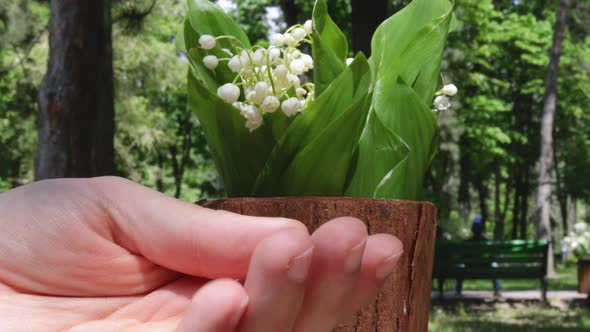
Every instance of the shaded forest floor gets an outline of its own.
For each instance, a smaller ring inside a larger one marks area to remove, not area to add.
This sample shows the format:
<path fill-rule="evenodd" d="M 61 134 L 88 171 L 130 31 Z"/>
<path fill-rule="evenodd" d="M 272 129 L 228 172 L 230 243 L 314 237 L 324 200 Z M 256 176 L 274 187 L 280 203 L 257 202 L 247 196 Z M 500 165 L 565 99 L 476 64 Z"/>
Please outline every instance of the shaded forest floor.
<path fill-rule="evenodd" d="M 590 309 L 585 300 L 563 301 L 558 307 L 552 304 L 546 305 L 537 300 L 497 300 L 489 301 L 484 300 L 476 302 L 446 301 L 442 304 L 434 302 L 430 313 L 429 332 L 510 332 L 523 331 L 534 332 L 541 331 L 545 332 L 554 331 L 590 331 Z"/>
<path fill-rule="evenodd" d="M 590 304 L 586 300 L 584 295 L 576 292 L 577 283 L 576 266 L 558 266 L 556 276 L 549 281 L 549 304 L 543 304 L 541 300 L 540 287 L 540 282 L 535 280 L 502 280 L 502 290 L 503 296 L 495 299 L 492 295 L 492 283 L 488 280 L 464 281 L 464 298 L 454 295 L 455 280 L 446 281 L 444 286 L 446 299 L 441 302 L 438 298 L 438 293 L 434 291 L 430 315 L 429 332 L 491 332 L 500 331 L 504 332 L 521 331 L 590 331 Z"/>

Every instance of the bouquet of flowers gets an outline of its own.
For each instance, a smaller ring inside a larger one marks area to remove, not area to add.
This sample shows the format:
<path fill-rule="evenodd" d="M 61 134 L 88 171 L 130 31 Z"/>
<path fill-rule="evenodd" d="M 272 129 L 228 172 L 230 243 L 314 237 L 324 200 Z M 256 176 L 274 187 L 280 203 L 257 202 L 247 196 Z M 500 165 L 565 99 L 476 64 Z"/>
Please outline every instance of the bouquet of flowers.
<path fill-rule="evenodd" d="M 419 199 L 425 173 L 438 148 L 437 112 L 450 108 L 449 97 L 457 92 L 455 85 L 444 85 L 440 77 L 440 65 L 445 42 L 453 21 L 451 1 L 447 0 L 415 0 L 380 26 L 372 38 L 372 54 L 368 60 L 361 52 L 351 59 L 346 38 L 329 16 L 326 0 L 316 0 L 311 20 L 289 28 L 283 33 L 271 35 L 269 47 L 253 46 L 238 25 L 216 5 L 207 0 L 188 0 L 188 14 L 177 36 L 178 48 L 184 52 L 190 64 L 188 74 L 188 104 L 201 121 L 212 156 L 229 197 L 296 196 L 342 196 L 376 198 Z M 311 49 L 311 54 L 305 54 L 304 49 Z"/>
<path fill-rule="evenodd" d="M 568 250 L 573 253 L 576 258 L 584 257 L 590 255 L 590 225 L 584 222 L 579 222 L 574 225 L 574 230 L 567 235 L 567 236 L 563 238 L 563 243 L 567 246 Z"/>

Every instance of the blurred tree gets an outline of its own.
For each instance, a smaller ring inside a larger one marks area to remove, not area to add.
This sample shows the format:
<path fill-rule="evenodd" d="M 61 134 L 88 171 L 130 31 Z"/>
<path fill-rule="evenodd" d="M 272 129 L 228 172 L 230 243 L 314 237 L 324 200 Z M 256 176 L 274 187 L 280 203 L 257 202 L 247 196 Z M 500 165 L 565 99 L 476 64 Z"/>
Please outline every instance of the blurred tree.
<path fill-rule="evenodd" d="M 37 107 L 38 87 L 46 66 L 46 26 L 49 15 L 48 5 L 43 1 L 36 1 L 16 0 L 14 1 L 0 1 L 0 192 L 30 181 L 32 177 L 33 158 L 36 139 L 35 122 Z"/>
<path fill-rule="evenodd" d="M 554 121 L 557 104 L 558 76 L 562 45 L 565 36 L 567 12 L 569 7 L 569 0 L 560 0 L 557 15 L 553 36 L 553 41 L 547 74 L 543 112 L 541 127 L 541 150 L 539 162 L 540 167 L 536 209 L 535 213 L 537 218 L 536 233 L 537 238 L 552 241 L 550 217 L 551 219 L 551 202 L 552 196 L 553 178 L 552 174 L 554 157 L 553 142 Z M 549 245 L 548 266 L 548 273 L 553 276 L 554 272 L 552 244 Z"/>
<path fill-rule="evenodd" d="M 110 174 L 114 174 L 114 150 L 113 143 L 114 123 L 111 18 L 110 0 L 85 1 L 81 0 L 68 1 L 52 0 L 50 4 L 51 16 L 49 28 L 50 44 L 48 67 L 39 95 L 40 109 L 38 121 L 39 137 L 36 154 L 35 175 L 36 180 L 61 177 L 85 177 Z"/>

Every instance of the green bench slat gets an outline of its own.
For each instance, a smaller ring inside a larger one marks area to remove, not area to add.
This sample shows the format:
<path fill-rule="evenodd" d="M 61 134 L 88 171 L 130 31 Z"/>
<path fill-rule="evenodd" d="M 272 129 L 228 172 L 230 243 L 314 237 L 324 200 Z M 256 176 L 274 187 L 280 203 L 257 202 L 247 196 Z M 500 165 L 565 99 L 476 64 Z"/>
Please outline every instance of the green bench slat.
<path fill-rule="evenodd" d="M 540 263 L 543 258 L 543 255 L 534 256 L 528 255 L 510 255 L 512 256 L 504 255 L 491 255 L 489 256 L 466 256 L 462 257 L 460 256 L 445 258 L 443 261 L 447 264 L 453 265 L 456 264 L 490 264 L 494 262 L 499 264 L 508 263 L 522 264 L 533 263 Z"/>
<path fill-rule="evenodd" d="M 445 256 L 457 254 L 465 255 L 490 254 L 492 253 L 497 254 L 507 254 L 528 253 L 532 254 L 537 253 L 542 253 L 545 247 L 541 246 L 517 246 L 512 248 L 501 246 L 485 246 L 463 245 L 449 245 L 440 245 L 436 247 L 438 253 Z"/>
<path fill-rule="evenodd" d="M 496 268 L 486 267 L 476 267 L 468 268 L 448 267 L 442 268 L 437 271 L 437 276 L 448 278 L 478 279 L 509 278 L 542 278 L 545 274 L 544 266 L 537 266 L 535 267 L 520 267 L 516 268 L 512 267 L 500 267 Z"/>

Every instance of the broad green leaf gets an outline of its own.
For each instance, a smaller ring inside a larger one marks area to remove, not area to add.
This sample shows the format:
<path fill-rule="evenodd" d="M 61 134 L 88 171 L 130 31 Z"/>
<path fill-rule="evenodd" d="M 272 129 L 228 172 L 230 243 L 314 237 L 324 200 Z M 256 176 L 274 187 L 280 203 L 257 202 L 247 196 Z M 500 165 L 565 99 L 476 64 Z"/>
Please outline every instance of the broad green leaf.
<path fill-rule="evenodd" d="M 360 140 L 356 158 L 356 162 L 354 166 L 351 170 L 351 179 L 345 192 L 345 196 L 370 198 L 374 197 L 376 189 L 390 171 L 408 156 L 409 149 L 405 142 L 391 130 L 385 126 L 376 113 L 371 112 L 368 119 L 366 127 Z"/>
<path fill-rule="evenodd" d="M 421 198 L 422 182 L 427 168 L 436 150 L 438 130 L 435 118 L 429 108 L 437 85 L 441 58 L 452 15 L 452 4 L 446 0 L 416 0 L 401 11 L 383 23 L 377 30 L 372 41 L 372 55 L 370 62 L 375 81 L 371 112 L 368 125 L 359 143 L 358 160 L 346 193 L 352 196 L 409 199 Z M 403 144 L 407 150 L 407 155 L 402 158 Z M 389 155 L 385 156 L 383 151 L 389 151 Z M 376 143 L 382 149 L 375 149 Z M 374 177 L 366 176 L 374 173 Z"/>
<path fill-rule="evenodd" d="M 425 103 L 429 105 L 437 85 L 442 55 L 452 16 L 452 4 L 447 0 L 414 0 L 405 8 L 381 24 L 374 34 L 372 41 L 372 55 L 370 61 L 375 78 L 376 91 L 382 89 L 387 91 L 396 83 L 399 76 L 406 82 L 412 86 Z M 374 95 L 379 98 L 380 93 L 378 92 Z"/>
<path fill-rule="evenodd" d="M 354 125 L 364 126 L 365 119 L 355 120 L 358 113 L 363 113 L 367 107 L 359 109 L 361 101 L 365 105 L 364 100 L 369 93 L 370 81 L 370 68 L 364 55 L 359 54 L 351 65 L 330 85 L 326 91 L 311 104 L 302 115 L 298 115 L 288 128 L 284 135 L 272 151 L 271 155 L 257 181 L 253 192 L 254 196 L 276 195 L 288 191 L 288 188 L 281 187 L 282 178 L 292 162 L 303 151 L 311 144 L 329 130 L 335 130 L 331 126 L 338 121 L 343 121 L 342 117 L 350 117 L 348 121 L 352 121 Z M 333 148 L 343 153 L 350 154 L 345 147 L 345 142 L 334 139 L 325 143 L 324 150 L 314 152 L 320 156 Z M 351 139 L 356 146 L 360 134 L 355 136 L 355 132 L 346 132 L 347 138 Z M 305 195 L 312 195 L 316 184 L 309 183 L 309 190 Z M 342 167 L 348 170 L 349 164 L 343 164 L 332 167 Z M 316 187 L 324 187 L 319 182 Z"/>
<path fill-rule="evenodd" d="M 317 97 L 323 93 L 327 88 L 340 74 L 346 67 L 345 61 L 348 54 L 348 45 L 346 37 L 329 16 L 326 0 L 317 0 L 313 11 L 314 31 L 312 35 L 313 44 L 312 45 L 312 55 L 314 59 L 314 73 L 315 95 Z"/>
<path fill-rule="evenodd" d="M 274 142 L 269 126 L 264 125 L 253 132 L 249 132 L 245 127 L 245 119 L 240 115 L 239 110 L 223 101 L 215 94 L 209 91 L 200 81 L 195 78 L 193 72 L 188 73 L 188 103 L 191 110 L 196 114 L 204 129 L 207 142 L 227 193 L 229 197 L 247 196 L 270 153 Z"/>
<path fill-rule="evenodd" d="M 279 194 L 286 196 L 343 196 L 348 172 L 353 159 L 355 150 L 367 116 L 370 96 L 358 99 L 346 112 L 333 122 L 313 141 L 300 152 L 282 175 L 279 185 L 280 190 Z"/>
<path fill-rule="evenodd" d="M 403 139 L 409 148 L 407 157 L 391 170 L 377 187 L 373 196 L 376 198 L 421 199 L 424 176 L 432 158 L 430 149 L 438 134 L 438 129 L 435 117 L 430 109 L 422 103 L 419 96 L 407 85 L 400 80 L 390 93 L 388 104 L 401 111 L 397 115 L 386 120 L 390 129 Z"/>
<path fill-rule="evenodd" d="M 245 34 L 235 21 L 216 4 L 208 0 L 187 0 L 188 4 L 190 22 L 198 36 L 203 35 L 224 36 L 228 35 L 236 37 L 242 43 L 242 47 L 249 48 L 250 42 Z M 235 51 L 234 44 L 227 39 L 218 40 L 219 45 L 215 48 L 226 48 Z"/>

